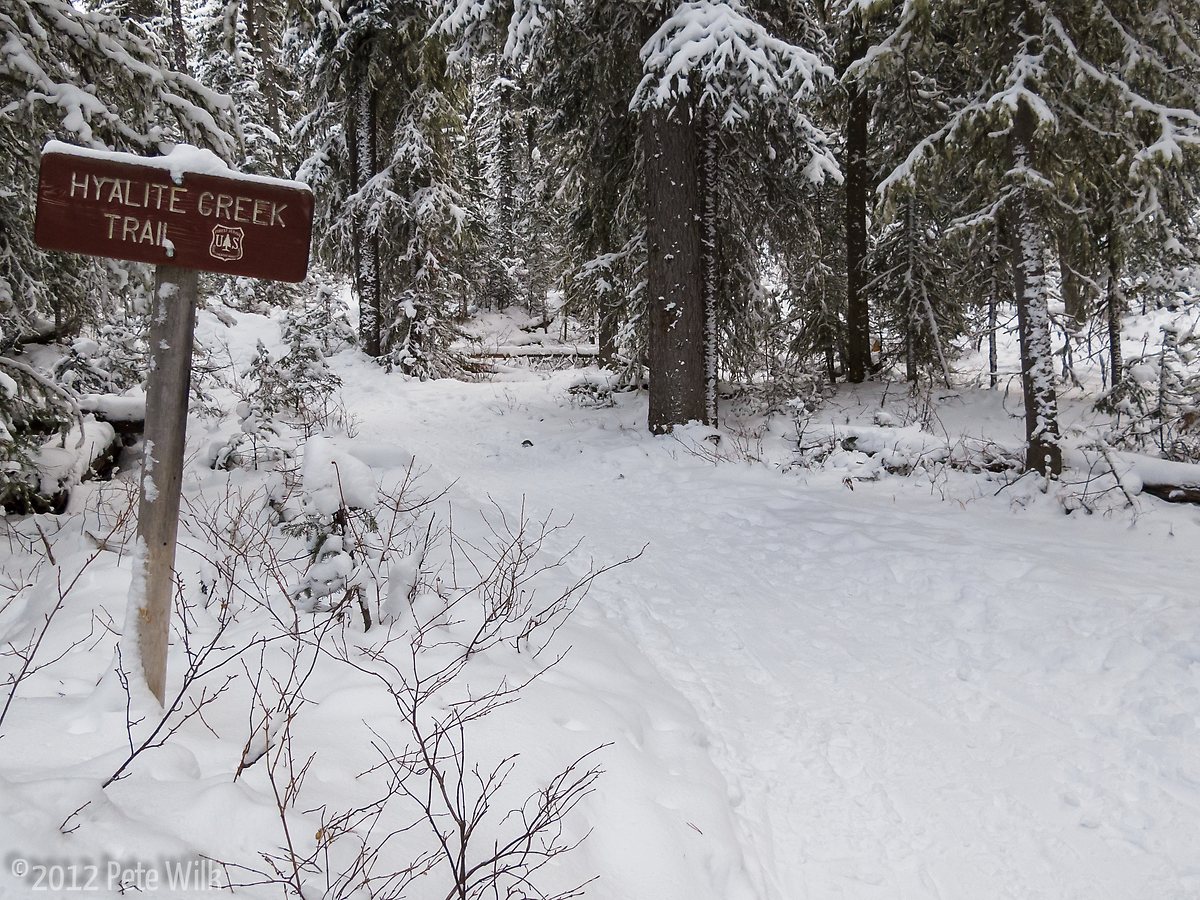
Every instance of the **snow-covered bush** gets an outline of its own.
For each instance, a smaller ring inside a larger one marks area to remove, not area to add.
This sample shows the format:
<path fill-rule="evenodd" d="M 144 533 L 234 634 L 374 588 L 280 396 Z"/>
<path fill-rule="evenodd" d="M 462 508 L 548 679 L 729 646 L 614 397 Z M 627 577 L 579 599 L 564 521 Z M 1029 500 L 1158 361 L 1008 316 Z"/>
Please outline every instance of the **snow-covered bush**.
<path fill-rule="evenodd" d="M 344 307 L 331 289 L 321 288 L 312 304 L 287 311 L 281 329 L 286 350 L 276 358 L 260 340 L 257 352 L 239 387 L 241 398 L 236 410 L 239 420 L 238 431 L 213 453 L 213 468 L 245 467 L 256 468 L 261 464 L 279 461 L 290 456 L 296 443 L 324 429 L 346 430 L 350 421 L 337 395 L 342 381 L 326 362 L 326 355 L 348 346 L 353 338 Z"/>
<path fill-rule="evenodd" d="M 238 429 L 224 444 L 216 447 L 212 455 L 212 468 L 259 468 L 260 464 L 276 462 L 289 456 L 281 425 L 277 418 L 282 408 L 276 362 L 260 340 L 256 354 L 246 375 L 243 399 L 237 404 Z"/>
<path fill-rule="evenodd" d="M 1161 327 L 1161 345 L 1157 350 L 1128 361 L 1125 376 L 1117 388 L 1101 399 L 1097 406 L 1116 414 L 1113 441 L 1117 446 L 1140 451 L 1150 450 L 1164 458 L 1184 462 L 1200 462 L 1200 334 L 1175 322 Z"/>
<path fill-rule="evenodd" d="M 610 408 L 616 405 L 613 388 L 615 380 L 612 376 L 599 372 L 581 375 L 567 387 L 567 392 L 573 402 L 581 406 L 592 408 Z"/>
<path fill-rule="evenodd" d="M 265 389 L 274 391 L 281 406 L 305 432 L 330 426 L 342 410 L 336 396 L 342 381 L 326 362 L 326 357 L 335 350 L 348 345 L 352 336 L 348 331 L 349 324 L 343 308 L 339 310 L 332 294 L 326 290 L 312 305 L 287 312 L 281 334 L 287 347 Z"/>
<path fill-rule="evenodd" d="M 302 291 L 294 284 L 243 277 L 206 275 L 204 292 L 211 302 L 215 300 L 232 309 L 268 315 L 272 308 L 288 308 L 302 301 Z"/>
<path fill-rule="evenodd" d="M 378 570 L 369 563 L 379 561 L 383 550 L 371 540 L 378 531 L 375 513 L 379 498 L 371 469 L 348 453 L 338 452 L 331 439 L 316 436 L 305 443 L 303 465 L 298 489 L 291 501 L 298 507 L 284 526 L 285 533 L 300 537 L 304 542 L 309 566 L 291 590 L 292 601 L 303 611 L 339 611 L 353 604 L 361 613 L 365 631 L 374 624 L 368 601 L 368 591 Z"/>
<path fill-rule="evenodd" d="M 116 315 L 106 317 L 95 330 L 95 336 L 76 338 L 54 368 L 53 373 L 57 382 L 78 393 L 120 393 L 141 383 L 145 376 L 148 353 L 145 336 L 147 326 L 143 316 L 127 316 L 123 311 Z"/>
<path fill-rule="evenodd" d="M 50 436 L 65 433 L 70 423 L 78 414 L 71 392 L 58 386 L 51 379 L 28 364 L 0 355 L 0 507 L 10 512 L 25 511 L 36 507 L 40 481 L 37 460 L 41 447 Z"/>

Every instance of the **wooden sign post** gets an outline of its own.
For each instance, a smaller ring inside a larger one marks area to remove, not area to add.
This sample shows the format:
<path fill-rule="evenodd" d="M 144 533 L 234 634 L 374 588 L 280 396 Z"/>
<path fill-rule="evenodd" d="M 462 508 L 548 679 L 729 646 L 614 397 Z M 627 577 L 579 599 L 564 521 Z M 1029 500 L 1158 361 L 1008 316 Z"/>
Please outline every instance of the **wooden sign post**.
<path fill-rule="evenodd" d="M 136 647 L 146 682 L 160 703 L 164 701 L 167 651 L 182 478 L 199 270 L 293 282 L 303 280 L 307 271 L 313 207 L 312 193 L 301 183 L 236 174 L 208 151 L 179 147 L 166 157 L 144 158 L 129 154 L 91 151 L 52 141 L 42 153 L 34 240 L 43 248 L 157 264 L 148 338 L 150 353 L 138 525 L 138 544 L 126 626 L 136 628 Z"/>

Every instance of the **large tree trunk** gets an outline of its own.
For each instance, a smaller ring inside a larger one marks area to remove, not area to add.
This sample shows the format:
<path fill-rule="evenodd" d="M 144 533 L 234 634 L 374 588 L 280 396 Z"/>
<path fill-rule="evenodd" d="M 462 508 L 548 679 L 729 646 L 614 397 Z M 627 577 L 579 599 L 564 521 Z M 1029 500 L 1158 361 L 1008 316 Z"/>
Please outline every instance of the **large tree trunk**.
<path fill-rule="evenodd" d="M 648 349 L 650 381 L 648 426 L 653 433 L 667 433 L 673 426 L 706 419 L 704 350 L 705 336 L 702 213 L 700 193 L 700 159 L 699 136 L 688 107 L 682 106 L 673 110 L 661 108 L 645 112 L 642 119 L 647 211 L 647 287 L 650 313 Z"/>
<path fill-rule="evenodd" d="M 847 87 L 849 96 L 846 129 L 845 173 L 845 247 L 847 278 L 847 332 L 846 377 L 852 383 L 862 382 L 870 368 L 870 333 L 869 306 L 865 291 L 865 265 L 867 250 L 867 211 L 869 199 L 868 145 L 869 101 L 858 79 L 851 79 Z M 855 62 L 866 56 L 867 44 L 862 24 L 856 16 L 851 16 L 850 33 L 850 59 Z"/>
<path fill-rule="evenodd" d="M 378 267 L 379 245 L 375 230 L 365 220 L 365 216 L 361 211 L 355 224 L 355 281 L 359 297 L 360 338 L 364 352 L 373 357 L 379 357 L 382 351 L 381 338 L 382 303 Z M 361 192 L 377 172 L 377 125 L 375 113 L 376 93 L 370 82 L 365 61 L 356 66 L 356 80 L 354 86 L 354 165 L 356 190 Z"/>
<path fill-rule="evenodd" d="M 719 199 L 718 152 L 718 124 L 712 110 L 706 108 L 698 118 L 702 130 L 701 173 L 702 239 L 704 298 L 704 313 L 705 423 L 715 427 L 718 421 L 718 299 L 719 281 L 717 216 Z"/>
<path fill-rule="evenodd" d="M 1043 231 L 1028 188 L 1022 187 L 1018 189 L 1011 231 L 1013 269 L 1022 364 L 1022 381 L 1025 411 L 1027 444 L 1026 467 L 1051 477 L 1061 473 L 1062 464 L 1053 361 L 1044 267 L 1044 240 Z M 1019 171 L 1029 168 L 1035 124 L 1033 112 L 1026 101 L 1021 100 L 1015 113 L 1011 141 L 1013 168 Z"/>

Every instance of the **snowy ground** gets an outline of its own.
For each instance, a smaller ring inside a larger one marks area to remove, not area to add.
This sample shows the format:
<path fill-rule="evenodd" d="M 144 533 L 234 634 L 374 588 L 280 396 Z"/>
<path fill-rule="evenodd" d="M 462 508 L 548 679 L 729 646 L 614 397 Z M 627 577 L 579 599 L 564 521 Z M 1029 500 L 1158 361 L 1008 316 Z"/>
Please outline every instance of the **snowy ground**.
<path fill-rule="evenodd" d="M 401 404 L 381 392 L 357 407 L 365 436 L 418 446 L 460 493 L 541 512 L 568 512 L 594 555 L 614 559 L 648 545 L 644 558 L 604 579 L 590 597 L 612 630 L 639 649 L 660 680 L 685 699 L 720 776 L 753 890 L 763 897 L 932 898 L 996 897 L 1185 898 L 1200 893 L 1200 603 L 1200 513 L 1169 510 L 1131 529 L 1127 520 L 1079 520 L 1048 509 L 1013 511 L 1006 501 L 961 504 L 923 495 L 904 482 L 861 483 L 851 491 L 833 474 L 789 478 L 759 464 L 709 462 L 682 441 L 643 435 L 644 398 L 620 394 L 617 410 L 583 410 L 568 401 L 570 377 L 474 386 L 444 382 L 406 387 Z M 640 896 L 730 896 L 682 885 Z"/>
<path fill-rule="evenodd" d="M 1200 513 L 1144 497 L 1139 513 L 1071 514 L 1027 480 L 1006 489 L 982 476 L 935 472 L 854 481 L 868 461 L 847 451 L 844 467 L 790 468 L 797 429 L 790 417 L 732 423 L 715 444 L 704 428 L 665 438 L 644 433 L 645 395 L 616 393 L 613 407 L 591 408 L 567 391 L 580 374 L 521 374 L 486 383 L 410 382 L 346 353 L 336 359 L 356 436 L 335 442 L 388 489 L 415 456 L 428 488 L 452 485 L 445 501 L 468 534 L 488 508 L 571 523 L 551 538 L 550 555 L 584 541 L 567 565 L 571 576 L 645 552 L 599 579 L 558 641 L 571 652 L 498 719 L 488 740 L 547 771 L 598 745 L 605 773 L 568 828 L 588 839 L 550 874 L 564 884 L 597 875 L 586 895 L 601 900 L 718 900 L 1046 898 L 1181 900 L 1200 896 Z M 8 870 L 15 855 L 121 857 L 194 851 L 227 860 L 252 860 L 281 843 L 269 787 L 258 766 L 232 779 L 246 738 L 245 698 L 213 705 L 207 729 L 194 721 L 102 795 L 96 785 L 123 757 L 125 699 L 110 676 L 111 642 L 74 650 L 23 687 L 0 737 L 0 847 L 8 851 L 0 896 L 37 896 Z M 323 668 L 298 725 L 297 744 L 316 754 L 310 807 L 357 800 L 371 756 L 362 725 L 386 728 L 393 715 L 363 681 Z M 973 422 L 976 436 L 1008 442 L 1019 427 L 999 393 L 963 390 L 939 395 L 936 420 L 944 438 Z M 820 428 L 905 424 L 913 405 L 902 392 L 839 393 L 821 414 Z M 107 553 L 88 571 L 85 599 L 55 626 L 65 635 L 84 626 L 97 605 L 119 623 L 129 560 Z M 257 474 L 212 472 L 196 465 L 187 488 L 195 499 L 233 482 L 252 490 Z M 267 323 L 250 316 L 227 335 L 234 357 L 247 359 Z M 199 459 L 215 425 L 196 422 L 191 437 Z M 34 617 L 16 603 L 0 613 L 0 625 Z M 58 824 L 85 800 L 92 801 L 66 835 Z M 68 548 L 74 526 L 58 524 L 49 534 Z M 300 805 L 295 814 L 298 833 L 315 821 Z M 185 548 L 181 570 L 203 568 Z M 250 888 L 250 896 L 278 896 L 278 888 Z M 444 897 L 428 885 L 410 896 Z"/>

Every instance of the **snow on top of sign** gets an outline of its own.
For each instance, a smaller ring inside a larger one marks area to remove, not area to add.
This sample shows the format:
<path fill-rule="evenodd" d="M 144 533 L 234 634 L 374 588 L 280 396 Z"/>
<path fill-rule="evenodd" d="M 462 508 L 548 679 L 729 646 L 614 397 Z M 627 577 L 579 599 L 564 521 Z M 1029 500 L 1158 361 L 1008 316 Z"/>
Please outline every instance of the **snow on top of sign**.
<path fill-rule="evenodd" d="M 155 157 L 145 157 L 125 152 L 89 149 L 56 140 L 49 140 L 43 148 L 43 154 L 60 154 L 168 170 L 178 184 L 186 174 L 201 174 L 310 191 L 309 186 L 303 182 L 244 173 L 231 168 L 218 156 L 209 150 L 185 144 L 172 144 L 164 155 Z"/>

